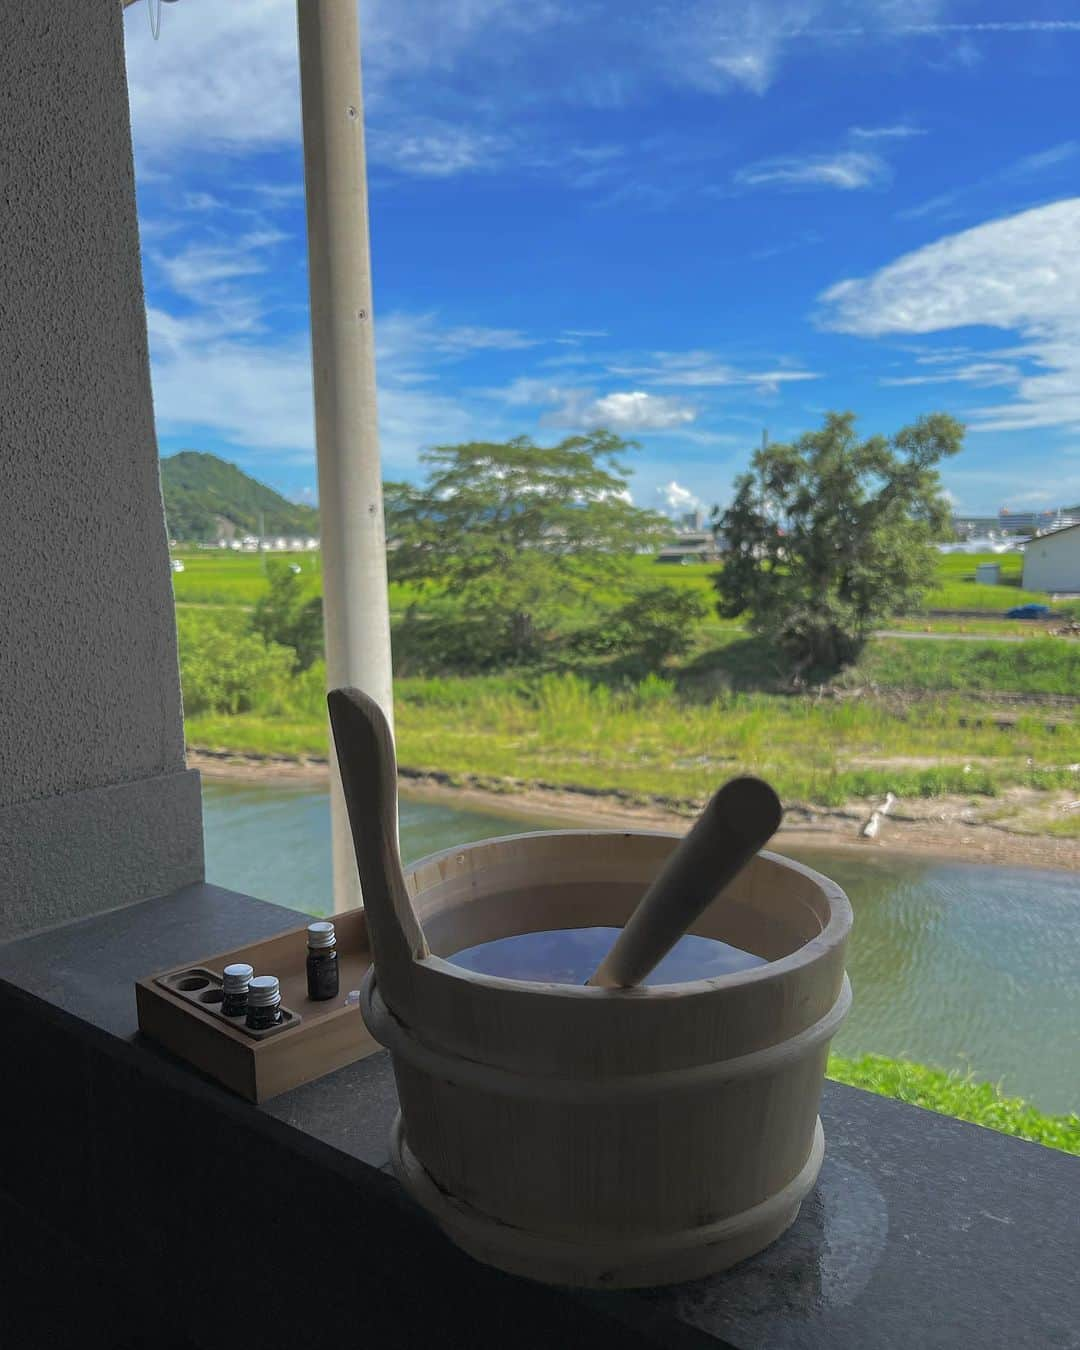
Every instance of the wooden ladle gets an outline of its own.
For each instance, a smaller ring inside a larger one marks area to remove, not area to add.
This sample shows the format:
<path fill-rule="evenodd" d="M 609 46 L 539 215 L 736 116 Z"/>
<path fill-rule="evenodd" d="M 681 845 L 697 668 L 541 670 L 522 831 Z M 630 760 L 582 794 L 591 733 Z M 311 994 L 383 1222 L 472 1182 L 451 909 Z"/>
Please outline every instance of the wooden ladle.
<path fill-rule="evenodd" d="M 608 954 L 587 984 L 605 987 L 631 987 L 641 983 L 718 894 L 769 840 L 780 824 L 783 808 L 774 790 L 762 780 L 748 776 L 731 779 L 714 794 L 696 823 L 671 855 L 638 904 Z"/>
<path fill-rule="evenodd" d="M 392 731 L 380 707 L 371 697 L 356 688 L 340 688 L 329 692 L 327 702 L 353 840 L 369 931 L 382 988 L 399 997 L 411 986 L 414 963 L 429 955 L 427 942 L 407 890 L 400 859 L 398 833 L 397 766 Z"/>
<path fill-rule="evenodd" d="M 411 983 L 414 964 L 430 954 L 424 933 L 409 896 L 401 865 L 398 841 L 396 758 L 391 730 L 379 705 L 361 690 L 346 688 L 330 691 L 328 705 L 375 958 L 384 991 L 402 992 Z M 667 860 L 589 984 L 610 987 L 630 987 L 642 981 L 719 892 L 769 839 L 780 823 L 782 808 L 774 791 L 760 779 L 745 777 L 732 780 L 715 794 L 692 829 Z"/>

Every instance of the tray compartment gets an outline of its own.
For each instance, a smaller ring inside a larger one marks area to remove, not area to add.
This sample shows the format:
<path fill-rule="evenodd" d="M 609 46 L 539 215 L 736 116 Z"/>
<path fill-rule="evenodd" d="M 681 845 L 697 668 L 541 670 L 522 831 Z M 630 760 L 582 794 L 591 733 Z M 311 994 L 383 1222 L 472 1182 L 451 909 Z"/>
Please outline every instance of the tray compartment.
<path fill-rule="evenodd" d="M 240 1031 L 251 1039 L 262 1040 L 294 1028 L 302 1022 L 302 1015 L 282 1003 L 279 1009 L 282 1015 L 280 1022 L 272 1027 L 256 1030 L 248 1027 L 243 1017 L 226 1016 L 222 1009 L 223 997 L 223 975 L 203 967 L 188 968 L 155 978 L 156 983 L 186 1001 L 219 1018 L 223 1023 Z"/>
<path fill-rule="evenodd" d="M 357 989 L 371 962 L 366 922 L 362 908 L 334 915 L 339 955 L 339 996 L 329 1001 L 311 1001 L 307 996 L 306 967 L 306 927 L 292 928 L 259 943 L 197 959 L 135 982 L 140 1030 L 197 1069 L 250 1100 L 260 1102 L 380 1050 L 365 1028 L 357 1005 L 345 1002 L 349 991 Z M 250 1031 L 242 1018 L 225 1017 L 221 1009 L 223 967 L 239 962 L 250 964 L 256 972 L 277 973 L 281 989 L 283 1023 L 263 1031 Z"/>

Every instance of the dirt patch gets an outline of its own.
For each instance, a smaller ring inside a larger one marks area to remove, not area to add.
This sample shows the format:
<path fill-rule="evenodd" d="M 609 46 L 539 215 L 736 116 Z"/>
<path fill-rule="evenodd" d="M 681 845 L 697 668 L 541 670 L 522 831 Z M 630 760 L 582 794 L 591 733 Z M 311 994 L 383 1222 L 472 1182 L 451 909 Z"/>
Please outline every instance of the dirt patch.
<path fill-rule="evenodd" d="M 283 784 L 302 782 L 318 783 L 328 781 L 329 771 L 327 759 L 319 757 L 259 756 L 189 748 L 187 752 L 188 767 L 197 769 L 208 778 Z"/>
<path fill-rule="evenodd" d="M 1080 808 L 1080 780 L 1075 793 L 1042 793 L 1026 788 L 1011 789 L 994 798 L 943 797 L 899 800 L 882 822 L 877 839 L 864 839 L 860 831 L 875 803 L 856 801 L 834 809 L 794 804 L 787 808 L 777 847 L 845 849 L 861 854 L 914 853 L 958 860 L 1080 870 L 1080 838 L 1059 838 L 1045 833 L 1047 825 L 1064 820 Z M 411 795 L 519 818 L 525 816 L 559 827 L 685 831 L 697 814 L 700 803 L 634 800 L 630 794 L 587 792 L 562 788 L 414 773 L 403 769 L 402 786 Z M 192 749 L 187 762 L 209 778 L 286 785 L 326 783 L 328 776 L 327 760 L 211 754 Z"/>

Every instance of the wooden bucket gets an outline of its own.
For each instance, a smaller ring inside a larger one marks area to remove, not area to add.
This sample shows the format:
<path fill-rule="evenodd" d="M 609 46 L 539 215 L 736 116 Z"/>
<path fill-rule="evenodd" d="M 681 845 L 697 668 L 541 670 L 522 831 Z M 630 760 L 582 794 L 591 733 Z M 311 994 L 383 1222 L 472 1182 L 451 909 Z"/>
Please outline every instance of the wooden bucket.
<path fill-rule="evenodd" d="M 392 1130 L 392 1159 L 398 1179 L 461 1248 L 495 1267 L 551 1283 L 608 1288 L 669 1283 L 721 1270 L 768 1245 L 792 1223 L 823 1162 L 824 1139 L 817 1112 L 830 1040 L 848 1011 L 851 995 L 843 964 L 852 911 L 842 890 L 821 874 L 765 851 L 710 905 L 691 931 L 763 955 L 770 964 L 722 977 L 625 991 L 527 982 L 470 972 L 444 959 L 467 946 L 530 931 L 623 924 L 679 837 L 652 833 L 559 831 L 496 839 L 443 852 L 415 864 L 405 879 L 432 954 L 402 961 L 409 939 L 372 922 L 376 964 L 365 979 L 361 1009 L 372 1035 L 391 1050 L 402 1111 Z"/>

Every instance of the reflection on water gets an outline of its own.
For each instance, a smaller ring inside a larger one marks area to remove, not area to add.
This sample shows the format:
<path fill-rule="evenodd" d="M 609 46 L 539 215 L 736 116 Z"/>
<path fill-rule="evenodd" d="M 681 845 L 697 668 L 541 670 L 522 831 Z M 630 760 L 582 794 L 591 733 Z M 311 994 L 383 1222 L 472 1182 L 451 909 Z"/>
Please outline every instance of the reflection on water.
<path fill-rule="evenodd" d="M 449 959 L 455 964 L 475 972 L 528 981 L 584 985 L 610 950 L 622 929 L 602 926 L 586 928 L 551 930 L 516 935 L 479 944 L 454 953 Z M 649 986 L 715 977 L 767 964 L 763 958 L 718 940 L 688 934 L 680 939 L 642 983 Z"/>
<path fill-rule="evenodd" d="M 848 893 L 856 915 L 847 964 L 854 991 L 854 1008 L 833 1045 L 842 1054 L 877 1052 L 975 1072 L 1053 1112 L 1080 1110 L 1080 887 L 1074 873 L 898 857 L 872 852 L 867 857 L 809 849 L 789 851 L 836 880 Z M 330 910 L 329 820 L 325 790 L 208 783 L 203 786 L 208 876 L 213 882 L 316 914 Z M 402 851 L 409 860 L 475 839 L 549 826 L 524 818 L 463 810 L 437 803 L 405 799 L 401 806 Z"/>
<path fill-rule="evenodd" d="M 288 788 L 206 781 L 203 786 L 206 876 L 216 884 L 315 914 L 326 915 L 332 910 L 332 880 L 328 799 L 325 787 Z M 540 827 L 519 817 L 482 813 L 403 797 L 400 803 L 400 839 L 403 858 L 408 862 L 459 844 Z"/>

